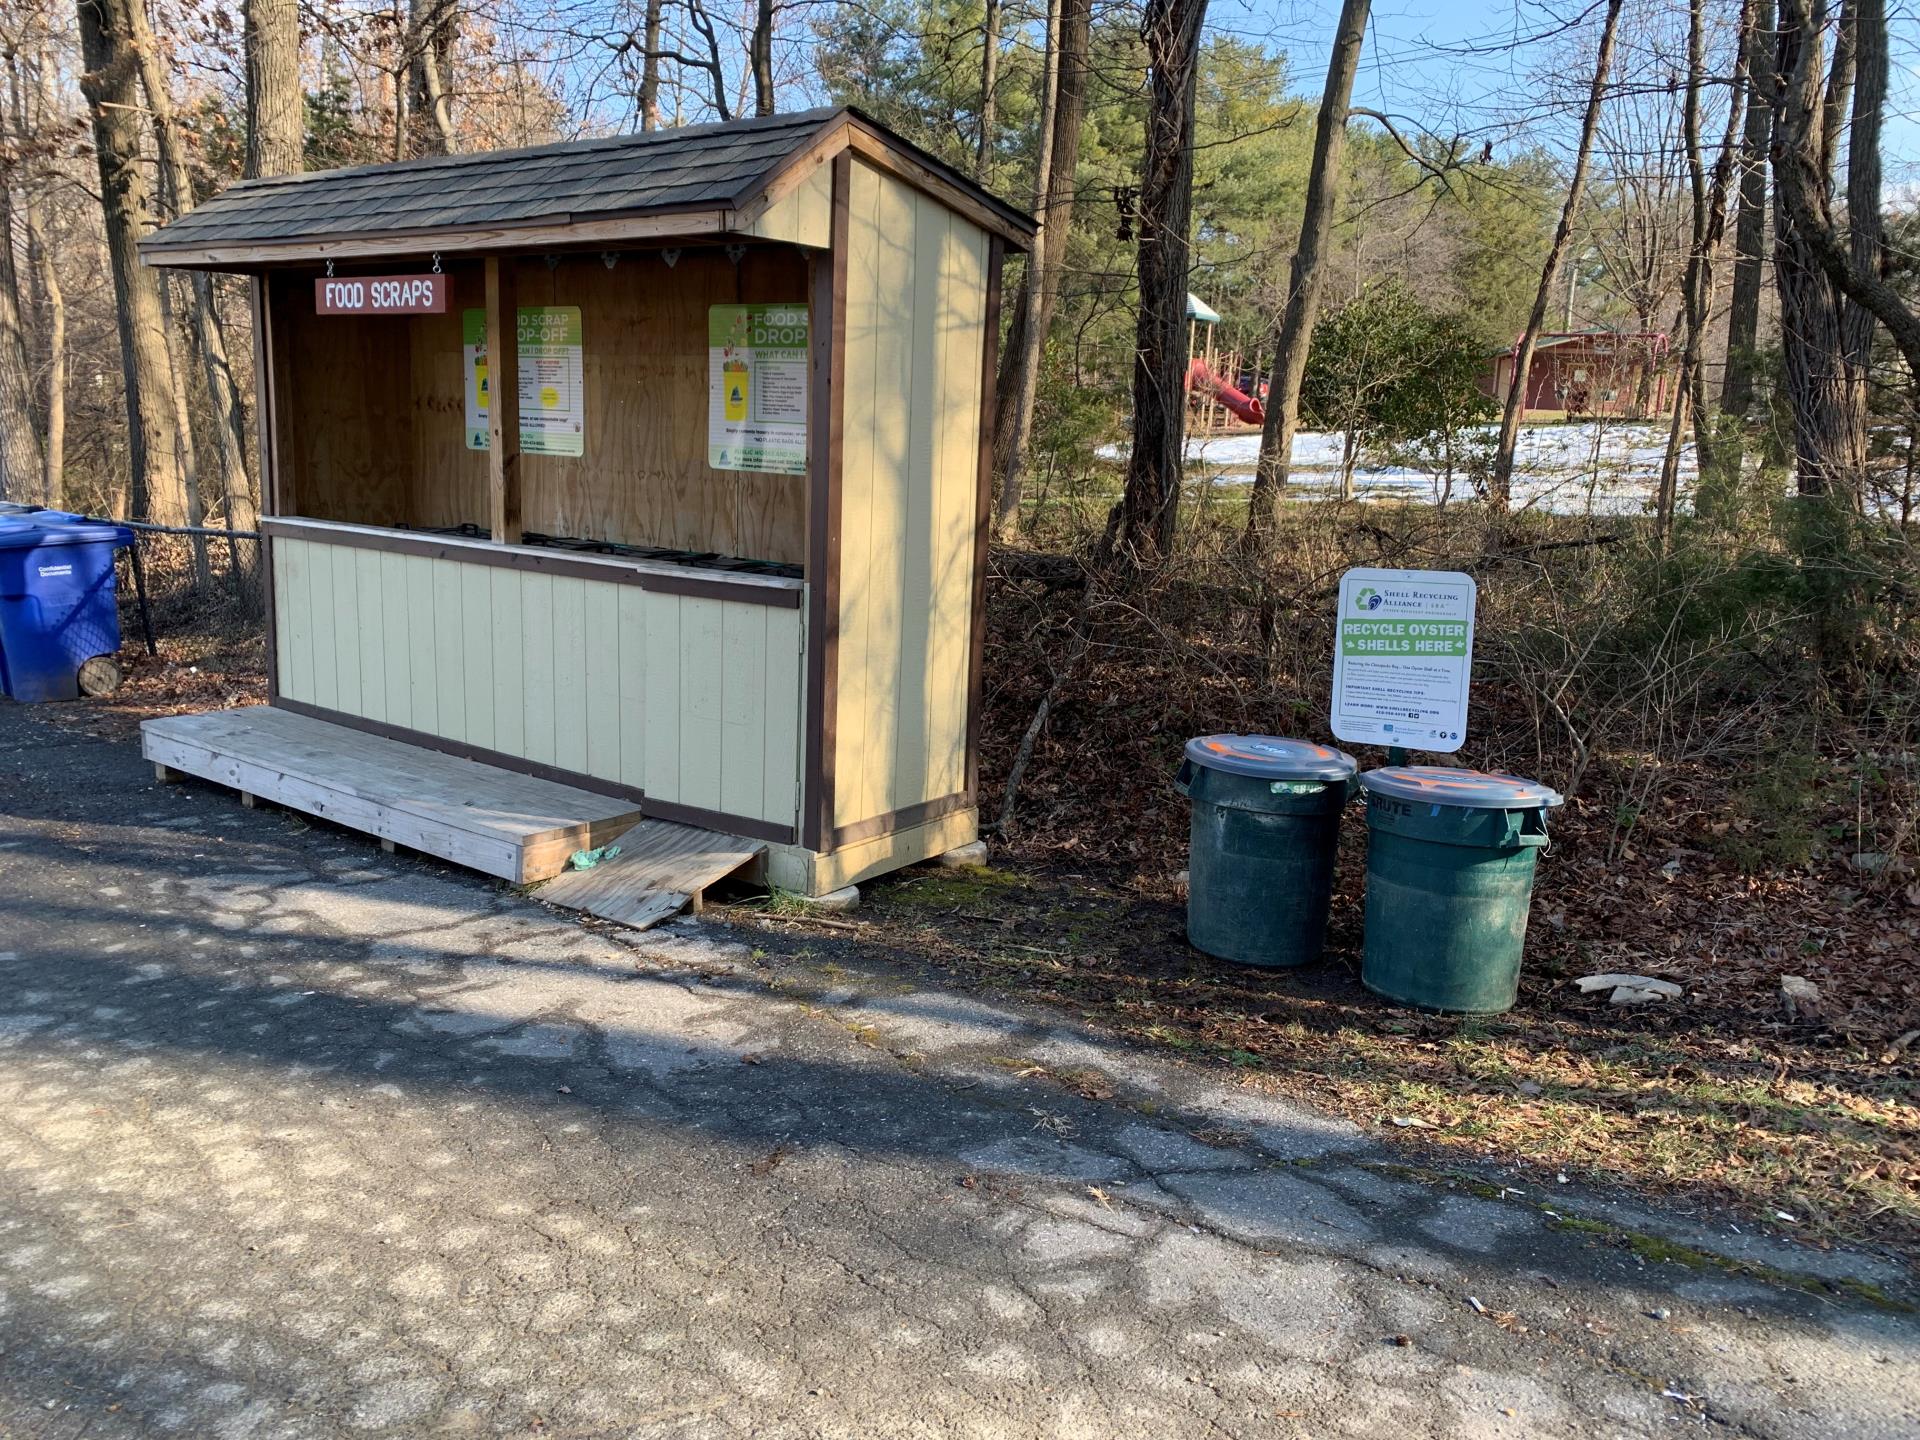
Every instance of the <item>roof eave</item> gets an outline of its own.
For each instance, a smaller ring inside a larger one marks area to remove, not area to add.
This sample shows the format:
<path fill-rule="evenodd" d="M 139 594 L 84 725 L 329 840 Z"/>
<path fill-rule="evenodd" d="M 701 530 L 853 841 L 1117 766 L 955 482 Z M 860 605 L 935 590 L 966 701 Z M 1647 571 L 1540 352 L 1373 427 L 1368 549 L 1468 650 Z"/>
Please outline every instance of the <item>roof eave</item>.
<path fill-rule="evenodd" d="M 138 242 L 142 262 L 159 267 L 244 272 L 277 266 L 334 260 L 424 258 L 435 252 L 466 255 L 515 251 L 705 239 L 728 233 L 729 210 L 710 206 L 649 209 L 579 220 L 564 216 L 513 224 L 349 233 L 270 241 L 167 244 L 161 231 Z"/>

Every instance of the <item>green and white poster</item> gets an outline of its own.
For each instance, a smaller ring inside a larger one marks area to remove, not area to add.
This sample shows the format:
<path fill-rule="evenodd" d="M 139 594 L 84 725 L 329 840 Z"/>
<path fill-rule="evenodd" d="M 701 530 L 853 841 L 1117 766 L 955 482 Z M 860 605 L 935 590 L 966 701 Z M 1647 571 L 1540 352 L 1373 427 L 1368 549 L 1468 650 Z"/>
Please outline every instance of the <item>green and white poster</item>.
<path fill-rule="evenodd" d="M 581 309 L 571 306 L 521 307 L 516 313 L 521 453 L 579 457 L 584 454 L 584 399 Z M 469 308 L 462 315 L 468 449 L 487 450 L 491 375 L 487 357 L 485 311 Z"/>
<path fill-rule="evenodd" d="M 1466 573 L 1360 568 L 1347 571 L 1340 583 L 1331 719 L 1332 732 L 1341 740 L 1446 753 L 1461 749 L 1467 724 L 1477 586 Z"/>
<path fill-rule="evenodd" d="M 709 464 L 716 469 L 804 475 L 807 465 L 809 314 L 804 303 L 712 306 L 709 311 Z"/>
<path fill-rule="evenodd" d="M 486 348 L 486 327 L 485 310 L 467 309 L 462 312 L 462 328 L 465 387 L 466 448 L 483 451 L 489 449 L 489 371 Z"/>

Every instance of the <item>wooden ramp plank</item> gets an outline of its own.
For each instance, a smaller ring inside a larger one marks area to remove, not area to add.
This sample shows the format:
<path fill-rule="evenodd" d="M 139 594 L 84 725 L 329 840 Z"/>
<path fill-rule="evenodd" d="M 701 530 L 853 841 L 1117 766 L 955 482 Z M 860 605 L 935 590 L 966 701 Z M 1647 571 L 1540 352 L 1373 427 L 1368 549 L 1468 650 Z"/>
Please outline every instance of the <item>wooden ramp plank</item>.
<path fill-rule="evenodd" d="M 142 754 L 158 766 L 199 777 L 522 885 L 560 873 L 573 851 L 607 843 L 641 818 L 635 802 L 541 779 L 263 705 L 154 719 L 142 724 Z"/>
<path fill-rule="evenodd" d="M 646 929 L 698 900 L 705 889 L 753 861 L 768 848 L 763 842 L 660 819 L 644 819 L 616 839 L 622 853 L 587 870 L 567 871 L 542 886 L 537 895 L 544 901 L 579 910 L 638 929 Z"/>

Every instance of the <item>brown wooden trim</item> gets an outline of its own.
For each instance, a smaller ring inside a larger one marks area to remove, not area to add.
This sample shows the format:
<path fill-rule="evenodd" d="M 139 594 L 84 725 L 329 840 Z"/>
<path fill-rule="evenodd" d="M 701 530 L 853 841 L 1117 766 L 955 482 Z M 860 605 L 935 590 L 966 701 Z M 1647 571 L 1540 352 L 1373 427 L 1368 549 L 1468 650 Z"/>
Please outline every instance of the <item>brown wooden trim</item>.
<path fill-rule="evenodd" d="M 853 844 L 897 833 L 974 806 L 976 799 L 974 792 L 970 789 L 923 802 L 833 829 L 830 853 Z"/>
<path fill-rule="evenodd" d="M 986 624 L 986 594 L 991 518 L 1002 273 L 1005 252 L 999 238 L 989 239 L 988 269 L 984 309 L 981 403 L 970 626 L 965 739 L 965 784 L 968 792 L 977 793 L 979 786 L 979 751 L 983 701 Z"/>
<path fill-rule="evenodd" d="M 276 708 L 329 723 L 584 790 L 635 801 L 646 817 L 668 819 L 776 843 L 792 843 L 793 829 L 753 818 L 650 799 L 638 788 L 416 730 L 282 697 L 274 701 Z"/>
<path fill-rule="evenodd" d="M 814 437 L 809 482 L 807 567 L 809 601 L 801 843 L 818 853 L 829 849 L 835 801 L 842 491 L 852 156 L 844 149 L 832 161 L 831 246 L 827 256 L 816 260 L 813 268 L 812 427 Z"/>
<path fill-rule="evenodd" d="M 433 252 L 539 251 L 564 247 L 696 239 L 724 233 L 727 212 L 710 206 L 680 211 L 659 211 L 579 222 L 553 221 L 520 225 L 417 230 L 372 230 L 329 238 L 309 237 L 283 242 L 256 243 L 166 244 L 164 231 L 156 232 L 158 242 L 139 245 L 142 262 L 159 267 L 243 270 L 267 266 L 374 257 L 426 257 Z"/>
<path fill-rule="evenodd" d="M 267 407 L 273 423 L 270 431 L 272 492 L 262 489 L 262 514 L 288 514 L 296 511 L 301 498 L 295 466 L 291 457 L 289 421 L 295 410 L 288 393 L 291 372 L 290 335 L 285 319 L 287 285 L 284 278 L 261 277 L 261 298 L 267 345 L 264 378 L 267 389 Z M 256 368 L 264 364 L 256 353 Z"/>
<path fill-rule="evenodd" d="M 492 540 L 499 544 L 520 544 L 522 534 L 520 426 L 515 269 L 513 262 L 490 254 L 484 261 L 485 325 L 489 384 L 488 439 L 489 513 Z"/>
<path fill-rule="evenodd" d="M 255 362 L 255 396 L 256 476 L 259 501 L 259 524 L 274 512 L 276 463 L 272 390 L 272 348 L 269 338 L 269 319 L 264 280 L 257 276 L 250 281 L 249 290 Z M 278 698 L 277 637 L 277 603 L 272 565 L 271 544 L 263 529 L 258 545 L 260 595 L 265 611 L 265 666 L 269 703 Z"/>
<path fill-rule="evenodd" d="M 794 828 L 776 823 L 652 798 L 642 798 L 642 805 L 644 817 L 668 820 L 701 828 L 781 844 L 792 844 L 795 839 Z"/>
<path fill-rule="evenodd" d="M 799 582 L 770 580 L 673 566 L 666 562 L 623 559 L 618 556 L 590 556 L 526 546 L 511 546 L 432 535 L 275 515 L 261 520 L 263 534 L 319 543 L 636 586 L 646 591 L 798 610 L 804 591 Z"/>

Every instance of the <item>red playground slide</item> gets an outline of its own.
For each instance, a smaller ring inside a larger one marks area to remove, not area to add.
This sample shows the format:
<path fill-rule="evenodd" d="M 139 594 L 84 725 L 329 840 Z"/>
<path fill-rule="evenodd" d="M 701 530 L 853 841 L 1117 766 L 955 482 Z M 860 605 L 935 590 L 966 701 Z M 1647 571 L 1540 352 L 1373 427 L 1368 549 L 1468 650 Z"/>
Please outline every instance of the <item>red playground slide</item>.
<path fill-rule="evenodd" d="M 1211 395 L 1243 422 L 1250 424 L 1264 424 L 1264 409 L 1260 401 L 1249 396 L 1213 372 L 1202 359 L 1196 358 L 1190 364 L 1189 389 Z"/>

